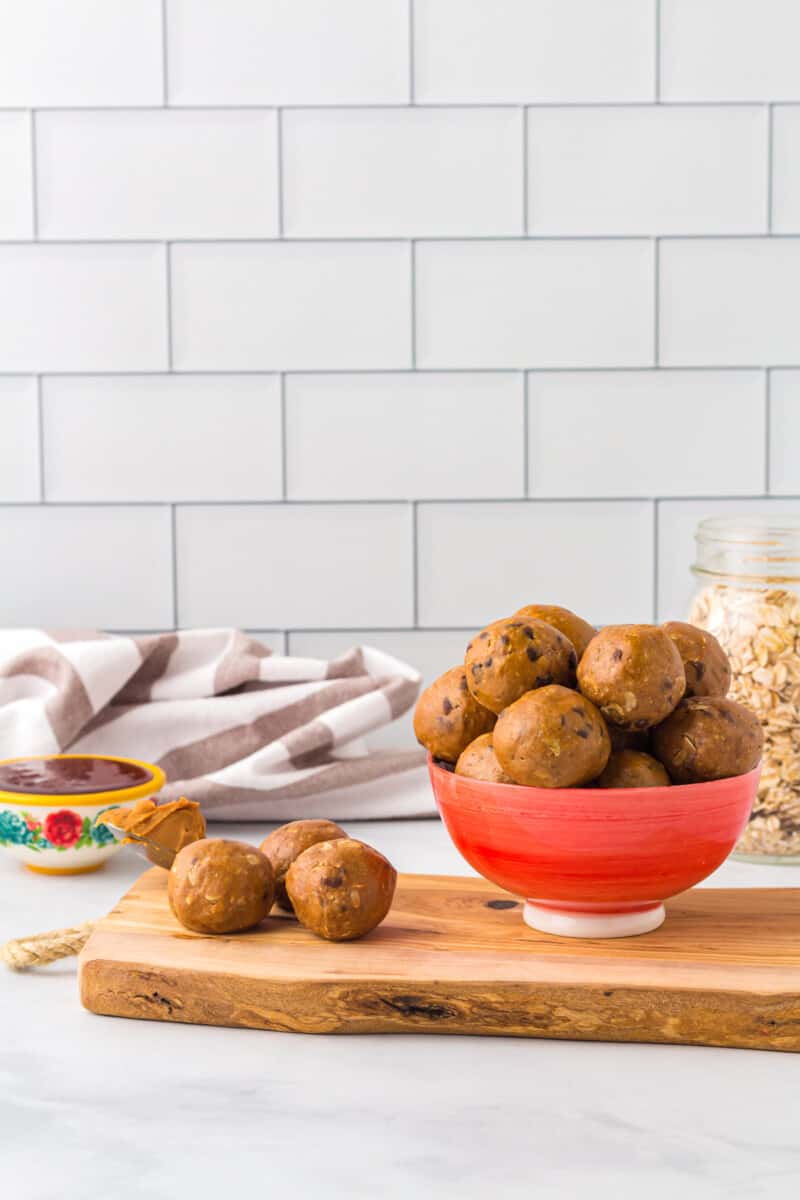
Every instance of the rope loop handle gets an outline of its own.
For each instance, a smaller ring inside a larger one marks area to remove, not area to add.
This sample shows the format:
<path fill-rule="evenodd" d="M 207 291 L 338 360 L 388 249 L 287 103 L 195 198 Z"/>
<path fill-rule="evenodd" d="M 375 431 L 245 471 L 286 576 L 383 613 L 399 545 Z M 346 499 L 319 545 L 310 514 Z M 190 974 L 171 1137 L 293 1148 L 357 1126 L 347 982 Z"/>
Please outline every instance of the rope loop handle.
<path fill-rule="evenodd" d="M 78 926 L 60 929 L 23 938 L 10 940 L 0 947 L 0 957 L 10 969 L 22 971 L 78 954 L 86 943 L 97 922 L 86 922 Z"/>

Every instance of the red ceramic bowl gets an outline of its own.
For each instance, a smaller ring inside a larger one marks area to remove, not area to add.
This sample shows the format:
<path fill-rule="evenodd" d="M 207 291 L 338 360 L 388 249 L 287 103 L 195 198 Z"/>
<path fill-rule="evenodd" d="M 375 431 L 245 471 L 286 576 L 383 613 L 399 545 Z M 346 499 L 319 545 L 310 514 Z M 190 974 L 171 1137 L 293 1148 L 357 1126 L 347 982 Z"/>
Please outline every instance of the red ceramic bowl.
<path fill-rule="evenodd" d="M 631 789 L 547 789 L 490 783 L 459 776 L 439 767 L 429 758 L 430 779 L 441 816 L 458 851 L 484 878 L 525 899 L 524 920 L 533 927 L 545 932 L 578 937 L 614 937 L 649 932 L 664 921 L 664 900 L 691 887 L 711 874 L 731 852 L 748 819 L 756 794 L 760 766 L 745 775 L 707 783 Z"/>

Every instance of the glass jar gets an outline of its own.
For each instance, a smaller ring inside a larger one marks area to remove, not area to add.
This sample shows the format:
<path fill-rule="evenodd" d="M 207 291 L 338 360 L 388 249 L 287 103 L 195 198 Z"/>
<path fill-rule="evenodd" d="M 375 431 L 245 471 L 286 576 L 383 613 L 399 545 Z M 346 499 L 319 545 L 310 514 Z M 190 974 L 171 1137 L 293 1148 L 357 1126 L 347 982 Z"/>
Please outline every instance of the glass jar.
<path fill-rule="evenodd" d="M 699 584 L 687 619 L 715 635 L 728 655 L 732 672 L 730 697 L 748 706 L 761 720 L 765 738 L 761 777 L 756 804 L 734 854 L 739 858 L 782 863 L 800 862 L 800 516 L 714 518 L 702 521 L 697 528 L 697 560 L 692 569 Z"/>

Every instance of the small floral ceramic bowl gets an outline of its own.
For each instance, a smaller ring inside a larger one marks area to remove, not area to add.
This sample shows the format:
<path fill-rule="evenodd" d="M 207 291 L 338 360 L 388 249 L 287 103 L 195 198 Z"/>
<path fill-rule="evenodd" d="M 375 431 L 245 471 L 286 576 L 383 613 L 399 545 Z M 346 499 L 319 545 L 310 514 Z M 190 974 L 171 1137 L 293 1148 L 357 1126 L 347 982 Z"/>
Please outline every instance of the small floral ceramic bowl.
<path fill-rule="evenodd" d="M 97 869 L 119 848 L 119 843 L 105 826 L 97 824 L 96 819 L 103 811 L 146 797 L 155 797 L 165 783 L 164 773 L 156 766 L 136 760 L 104 755 L 61 754 L 0 760 L 0 845 L 34 871 L 45 874 L 63 875 L 83 873 Z"/>

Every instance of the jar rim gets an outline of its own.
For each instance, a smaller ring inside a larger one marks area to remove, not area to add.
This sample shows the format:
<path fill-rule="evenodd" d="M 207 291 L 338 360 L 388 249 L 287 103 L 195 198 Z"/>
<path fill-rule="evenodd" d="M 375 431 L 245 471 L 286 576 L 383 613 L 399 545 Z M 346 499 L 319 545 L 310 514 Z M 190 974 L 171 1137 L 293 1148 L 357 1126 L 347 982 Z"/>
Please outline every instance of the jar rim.
<path fill-rule="evenodd" d="M 770 514 L 745 514 L 734 516 L 705 518 L 698 523 L 696 537 L 697 542 L 717 542 L 737 544 L 747 544 L 757 540 L 762 543 L 764 539 L 800 538 L 800 513 L 776 515 Z"/>

